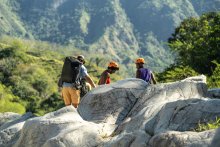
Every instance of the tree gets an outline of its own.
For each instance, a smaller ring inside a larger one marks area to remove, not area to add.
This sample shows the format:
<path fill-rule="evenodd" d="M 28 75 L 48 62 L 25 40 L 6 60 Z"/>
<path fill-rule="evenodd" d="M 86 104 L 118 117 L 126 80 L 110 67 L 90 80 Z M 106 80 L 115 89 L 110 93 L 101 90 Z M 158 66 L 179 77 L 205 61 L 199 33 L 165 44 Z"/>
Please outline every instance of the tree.
<path fill-rule="evenodd" d="M 157 75 L 158 79 L 158 81 L 163 82 L 173 82 L 178 80 L 182 80 L 188 77 L 194 76 L 198 75 L 198 73 L 194 71 L 191 67 L 187 66 L 181 66 L 183 65 L 178 66 L 172 65 L 171 66 L 164 71 L 165 72 L 160 73 Z"/>
<path fill-rule="evenodd" d="M 169 46 L 173 51 L 177 53 L 176 64 L 179 65 L 187 65 L 191 67 L 197 72 L 204 74 L 211 75 L 214 70 L 216 66 L 212 61 L 216 60 L 216 62 L 220 63 L 220 12 L 209 12 L 211 13 L 203 14 L 201 17 L 197 18 L 191 18 L 187 19 L 180 24 L 180 26 L 175 29 L 175 33 L 169 38 L 168 43 L 169 41 Z"/>
<path fill-rule="evenodd" d="M 213 88 L 220 87 L 220 64 L 219 64 L 215 61 L 213 61 L 214 65 L 215 63 L 216 65 L 215 71 L 214 69 L 212 76 L 208 79 L 208 86 L 211 87 L 215 87 Z"/>

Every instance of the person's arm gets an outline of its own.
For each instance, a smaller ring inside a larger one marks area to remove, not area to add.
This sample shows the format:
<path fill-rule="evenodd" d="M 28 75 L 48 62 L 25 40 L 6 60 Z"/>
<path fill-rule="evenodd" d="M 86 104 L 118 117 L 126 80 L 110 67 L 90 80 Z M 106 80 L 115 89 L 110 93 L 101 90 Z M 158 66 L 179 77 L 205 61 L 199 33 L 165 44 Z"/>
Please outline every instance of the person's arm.
<path fill-rule="evenodd" d="M 88 83 L 94 88 L 97 86 L 95 84 L 87 72 L 87 70 L 84 65 L 82 65 L 81 69 L 80 73 L 81 71 L 81 76 L 85 78 Z"/>
<path fill-rule="evenodd" d="M 95 84 L 89 75 L 87 74 L 85 77 L 86 81 L 94 88 L 97 86 Z"/>
<path fill-rule="evenodd" d="M 153 82 L 153 84 L 157 84 L 157 82 L 153 73 L 151 71 L 151 78 Z"/>
<path fill-rule="evenodd" d="M 58 92 L 61 92 L 62 91 L 63 81 L 62 83 L 62 78 L 60 77 L 58 81 Z"/>
<path fill-rule="evenodd" d="M 58 81 L 58 87 L 61 88 L 62 88 L 63 84 L 61 76 Z"/>
<path fill-rule="evenodd" d="M 139 79 L 141 78 L 140 73 L 140 71 L 138 69 L 136 72 L 136 78 L 140 78 Z"/>
<path fill-rule="evenodd" d="M 103 73 L 100 78 L 98 85 L 101 85 L 106 84 L 106 81 L 108 77 L 108 73 L 107 72 L 103 72 Z"/>

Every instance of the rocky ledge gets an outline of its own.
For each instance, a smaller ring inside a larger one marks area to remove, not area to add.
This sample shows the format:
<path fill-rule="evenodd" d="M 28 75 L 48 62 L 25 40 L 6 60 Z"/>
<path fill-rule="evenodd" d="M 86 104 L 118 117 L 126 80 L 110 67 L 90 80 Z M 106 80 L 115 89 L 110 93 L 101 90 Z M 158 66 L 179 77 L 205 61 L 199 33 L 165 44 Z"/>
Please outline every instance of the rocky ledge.
<path fill-rule="evenodd" d="M 4 113 L 0 114 L 0 147 L 12 146 L 17 147 L 75 147 L 83 146 L 114 147 L 118 146 L 123 147 L 185 147 L 220 147 L 220 130 L 216 129 L 200 132 L 193 131 L 200 121 L 200 123 L 205 123 L 220 117 L 220 110 L 219 89 L 209 90 L 207 89 L 205 76 L 198 76 L 175 82 L 153 85 L 149 85 L 144 81 L 137 79 L 127 79 L 108 85 L 100 86 L 94 89 L 82 98 L 78 110 L 71 106 L 65 107 L 59 110 L 52 112 L 40 117 L 35 117 L 30 112 L 22 116 L 12 113 Z"/>

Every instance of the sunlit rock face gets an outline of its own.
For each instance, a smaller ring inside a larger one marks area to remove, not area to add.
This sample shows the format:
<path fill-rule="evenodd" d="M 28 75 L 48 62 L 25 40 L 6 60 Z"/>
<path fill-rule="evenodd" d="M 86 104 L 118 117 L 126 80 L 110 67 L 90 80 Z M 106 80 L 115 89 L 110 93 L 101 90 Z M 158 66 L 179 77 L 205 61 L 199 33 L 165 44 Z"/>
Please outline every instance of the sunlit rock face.
<path fill-rule="evenodd" d="M 219 146 L 219 141 L 220 131 L 216 129 L 199 132 L 194 131 L 199 122 L 206 123 L 220 116 L 220 99 L 209 98 L 210 94 L 207 89 L 205 76 L 190 77 L 184 80 L 171 83 L 164 83 L 151 85 L 139 79 L 125 79 L 109 85 L 103 85 L 95 88 L 82 98 L 80 105 L 76 110 L 73 106 L 68 106 L 40 117 L 36 117 L 26 114 L 22 116 L 14 114 L 8 116 L 4 114 L 0 114 L 0 118 L 8 118 L 8 121 L 1 121 L 0 132 L 0 146 L 29 147 L 37 147 L 41 146 L 46 147 L 61 147 L 65 146 L 69 147 L 76 146 L 102 146 L 109 147 L 116 146 L 129 147 L 127 146 L 135 147 L 139 146 L 144 147 L 168 147 L 172 146 L 185 147 L 189 147 L 200 146 L 204 147 L 213 146 Z"/>

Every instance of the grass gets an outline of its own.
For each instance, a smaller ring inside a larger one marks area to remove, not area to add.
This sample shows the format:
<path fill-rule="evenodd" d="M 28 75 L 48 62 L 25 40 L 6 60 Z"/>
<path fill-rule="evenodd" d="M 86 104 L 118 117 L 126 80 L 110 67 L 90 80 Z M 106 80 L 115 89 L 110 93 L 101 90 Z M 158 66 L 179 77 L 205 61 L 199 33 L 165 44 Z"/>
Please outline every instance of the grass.
<path fill-rule="evenodd" d="M 198 125 L 194 130 L 194 131 L 199 132 L 200 132 L 208 130 L 215 129 L 220 127 L 220 117 L 215 117 L 217 118 L 213 121 L 211 121 L 207 123 L 202 123 L 202 125 L 199 121 Z"/>

